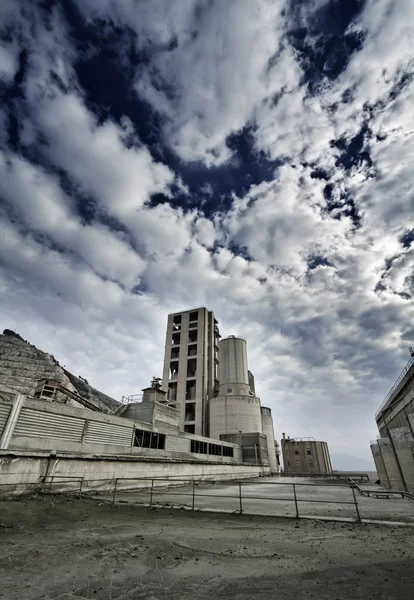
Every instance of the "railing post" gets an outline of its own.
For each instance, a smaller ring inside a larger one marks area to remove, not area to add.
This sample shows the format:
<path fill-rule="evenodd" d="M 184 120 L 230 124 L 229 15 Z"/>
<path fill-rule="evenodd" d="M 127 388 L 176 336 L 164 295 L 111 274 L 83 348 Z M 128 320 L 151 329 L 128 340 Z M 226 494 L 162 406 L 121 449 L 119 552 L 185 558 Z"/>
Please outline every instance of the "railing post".
<path fill-rule="evenodd" d="M 296 518 L 299 518 L 298 504 L 297 500 L 296 489 L 296 485 L 292 483 L 294 496 L 295 506 L 296 514 Z"/>
<path fill-rule="evenodd" d="M 54 476 L 51 476 L 50 484 L 49 489 L 49 494 L 50 496 L 51 492 L 53 482 Z"/>
<path fill-rule="evenodd" d="M 152 481 L 151 485 L 150 500 L 150 505 L 148 506 L 152 507 L 153 496 L 154 480 L 153 478 Z"/>
<path fill-rule="evenodd" d="M 357 522 L 361 522 L 361 518 L 358 505 L 354 486 L 352 486 L 352 492 L 355 505 L 355 507 L 357 515 Z"/>
<path fill-rule="evenodd" d="M 116 494 L 117 490 L 118 478 L 115 478 L 114 488 L 113 495 L 113 502 L 111 503 L 115 504 Z"/>
<path fill-rule="evenodd" d="M 83 482 L 84 478 L 82 477 L 81 479 L 79 493 L 79 499 L 81 499 L 82 495 Z"/>
<path fill-rule="evenodd" d="M 241 482 L 239 482 L 239 500 L 240 514 L 244 513 L 243 512 L 242 503 L 242 499 Z"/>
<path fill-rule="evenodd" d="M 193 480 L 192 491 L 192 509 L 194 512 L 195 506 L 195 480 Z"/>

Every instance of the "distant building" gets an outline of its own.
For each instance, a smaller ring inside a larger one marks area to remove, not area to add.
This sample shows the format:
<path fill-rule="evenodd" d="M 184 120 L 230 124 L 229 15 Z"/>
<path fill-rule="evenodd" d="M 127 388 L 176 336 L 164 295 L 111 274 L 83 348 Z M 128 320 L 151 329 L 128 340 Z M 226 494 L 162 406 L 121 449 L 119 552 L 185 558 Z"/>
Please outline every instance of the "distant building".
<path fill-rule="evenodd" d="M 286 437 L 284 433 L 281 442 L 282 452 L 284 467 L 284 473 L 293 475 L 332 474 L 332 467 L 327 443 L 322 441 L 316 441 L 311 438 L 292 438 Z"/>
<path fill-rule="evenodd" d="M 412 356 L 392 387 L 376 414 L 376 420 L 379 431 L 379 436 L 377 440 L 371 442 L 371 448 L 377 471 L 381 484 L 388 488 L 414 493 L 414 356 Z"/>
<path fill-rule="evenodd" d="M 217 322 L 214 317 L 214 313 L 206 308 L 198 308 L 176 313 L 168 315 L 166 338 L 162 384 L 162 388 L 166 391 L 169 401 L 181 410 L 181 427 L 184 432 L 200 435 L 209 435 L 209 404 L 218 384 L 218 341 L 220 336 Z"/>

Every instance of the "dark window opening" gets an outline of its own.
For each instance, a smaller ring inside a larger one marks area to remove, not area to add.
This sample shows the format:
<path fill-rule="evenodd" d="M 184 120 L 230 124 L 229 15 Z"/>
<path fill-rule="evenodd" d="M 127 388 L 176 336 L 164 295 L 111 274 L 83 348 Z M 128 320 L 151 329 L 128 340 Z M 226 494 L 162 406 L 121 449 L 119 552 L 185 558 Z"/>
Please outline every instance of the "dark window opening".
<path fill-rule="evenodd" d="M 196 382 L 194 381 L 189 381 L 187 382 L 186 383 L 186 400 L 194 400 L 196 397 Z"/>
<path fill-rule="evenodd" d="M 189 359 L 187 365 L 187 377 L 195 377 L 196 375 L 196 359 Z"/>
<path fill-rule="evenodd" d="M 179 351 L 180 351 L 179 347 L 173 347 L 171 350 L 171 359 L 178 359 L 179 357 Z"/>
<path fill-rule="evenodd" d="M 177 383 L 175 382 L 171 383 L 169 383 L 168 390 L 168 399 L 171 401 L 175 402 L 177 398 Z"/>
<path fill-rule="evenodd" d="M 308 456 L 312 456 L 312 451 L 310 449 L 306 449 L 308 450 L 306 451 Z"/>
<path fill-rule="evenodd" d="M 196 356 L 197 354 L 197 344 L 188 347 L 188 356 Z"/>
<path fill-rule="evenodd" d="M 178 377 L 178 365 L 179 365 L 178 361 L 174 361 L 170 363 L 170 379 L 174 379 Z"/>
<path fill-rule="evenodd" d="M 186 403 L 185 408 L 185 421 L 187 422 L 191 421 L 195 421 L 196 408 L 196 404 L 194 403 Z"/>
<path fill-rule="evenodd" d="M 190 313 L 189 318 L 189 322 L 198 321 L 198 313 L 197 311 L 195 312 Z"/>
<path fill-rule="evenodd" d="M 295 455 L 299 455 L 299 450 L 296 450 L 294 451 Z"/>
<path fill-rule="evenodd" d="M 189 331 L 189 343 L 193 343 L 197 342 L 197 336 L 198 330 L 196 329 Z"/>
<path fill-rule="evenodd" d="M 194 434 L 195 432 L 195 425 L 193 424 L 191 425 L 185 425 L 184 427 L 184 431 L 187 433 Z"/>
<path fill-rule="evenodd" d="M 174 332 L 172 335 L 172 345 L 175 346 L 179 345 L 180 343 L 180 336 L 181 336 L 180 332 Z"/>
<path fill-rule="evenodd" d="M 227 388 L 227 393 L 232 393 L 232 388 Z"/>
<path fill-rule="evenodd" d="M 180 325 L 182 320 L 182 315 L 175 315 L 173 318 L 173 324 L 176 325 Z"/>
<path fill-rule="evenodd" d="M 137 447 L 164 450 L 165 448 L 165 440 L 166 436 L 164 434 L 136 429 L 135 428 L 134 435 L 134 440 L 133 445 Z"/>
<path fill-rule="evenodd" d="M 219 444 L 214 444 L 201 441 L 197 440 L 191 440 L 190 451 L 192 453 L 206 454 L 216 456 L 234 457 L 234 448 L 229 446 L 223 446 Z"/>

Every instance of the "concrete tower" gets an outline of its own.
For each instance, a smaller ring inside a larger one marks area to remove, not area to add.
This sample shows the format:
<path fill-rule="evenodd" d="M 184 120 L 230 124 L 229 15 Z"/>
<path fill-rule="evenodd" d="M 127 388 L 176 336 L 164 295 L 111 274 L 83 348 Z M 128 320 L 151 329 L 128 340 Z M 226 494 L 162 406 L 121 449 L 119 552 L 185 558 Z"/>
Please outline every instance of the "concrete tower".
<path fill-rule="evenodd" d="M 162 386 L 171 402 L 175 402 L 177 408 L 181 409 L 181 429 L 189 433 L 194 433 L 200 435 L 209 435 L 209 403 L 218 387 L 218 362 L 217 358 L 219 334 L 218 325 L 213 312 L 205 308 L 198 308 L 168 315 Z"/>
<path fill-rule="evenodd" d="M 260 399 L 251 392 L 248 373 L 246 341 L 241 338 L 231 336 L 219 341 L 219 395 L 210 399 L 210 436 L 219 439 L 221 435 L 257 432 L 262 434 L 262 423 L 260 405 Z"/>
<path fill-rule="evenodd" d="M 274 435 L 274 429 L 272 416 L 271 409 L 267 407 L 261 407 L 261 411 L 262 429 L 264 435 L 266 435 L 268 452 L 269 468 L 271 473 L 279 473 L 279 467 L 276 455 L 276 449 Z"/>

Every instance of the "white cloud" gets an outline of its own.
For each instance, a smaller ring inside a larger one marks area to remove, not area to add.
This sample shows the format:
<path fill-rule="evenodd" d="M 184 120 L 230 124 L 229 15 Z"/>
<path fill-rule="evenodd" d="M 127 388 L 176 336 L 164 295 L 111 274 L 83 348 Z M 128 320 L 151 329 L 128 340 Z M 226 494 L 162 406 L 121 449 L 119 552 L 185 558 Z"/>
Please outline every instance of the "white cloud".
<path fill-rule="evenodd" d="M 374 412 L 406 359 L 406 339 L 413 319 L 413 303 L 405 296 L 412 286 L 412 250 L 401 248 L 400 237 L 409 228 L 413 194 L 412 85 L 407 78 L 403 91 L 390 100 L 389 93 L 411 59 L 409 3 L 369 2 L 354 28 L 367 28 L 366 42 L 337 79 L 324 82 L 318 95 L 311 96 L 302 81 L 303 66 L 284 35 L 289 25 L 281 14 L 282 2 L 157 1 L 144 3 L 93 0 L 77 4 L 91 24 L 96 17 L 137 32 L 137 50 L 150 53 L 150 61 L 137 69 L 135 89 L 164 116 L 162 138 L 183 160 L 225 165 L 231 151 L 224 145 L 227 135 L 252 124 L 257 148 L 272 158 L 289 157 L 270 182 L 264 182 L 233 198 L 230 210 L 209 220 L 197 210 L 188 211 L 162 203 L 151 209 L 146 203 L 154 192 L 173 198 L 173 182 L 188 197 L 189 183 L 154 158 L 138 137 L 131 121 L 102 120 L 91 110 L 73 67 L 78 52 L 61 9 L 52 8 L 47 29 L 43 9 L 33 7 L 27 20 L 20 15 L 18 3 L 0 4 L 6 22 L 19 22 L 20 44 L 28 49 L 27 71 L 22 86 L 24 94 L 14 105 L 21 155 L 7 147 L 7 135 L 1 136 L 0 189 L 8 210 L 1 213 L 0 261 L 1 326 L 11 327 L 115 397 L 136 392 L 161 371 L 166 313 L 201 304 L 215 311 L 223 335 L 238 334 L 248 339 L 250 363 L 263 404 L 273 406 L 276 431 L 326 438 L 333 450 L 369 456 L 368 441 L 375 436 Z M 330 144 L 342 136 L 345 148 L 368 118 L 373 135 L 363 142 L 374 165 L 363 163 L 347 169 L 335 162 L 345 151 Z M 325 180 L 314 175 L 317 168 L 327 171 L 336 203 L 350 197 L 362 220 L 356 230 L 352 217 L 326 211 Z M 220 189 L 212 174 L 200 185 L 211 203 Z M 78 205 L 86 197 L 94 203 L 95 217 L 85 224 Z M 308 267 L 312 256 L 326 259 L 318 266 Z M 351 87 L 349 101 L 332 108 Z M 323 1 L 302 8 L 305 16 Z M 364 102 L 378 103 L 369 115 Z M 128 54 L 120 47 L 120 69 Z M 62 171 L 73 186 L 62 187 Z M 16 65 L 8 65 L 9 81 Z M 0 114 L 6 129 L 8 113 Z"/>

